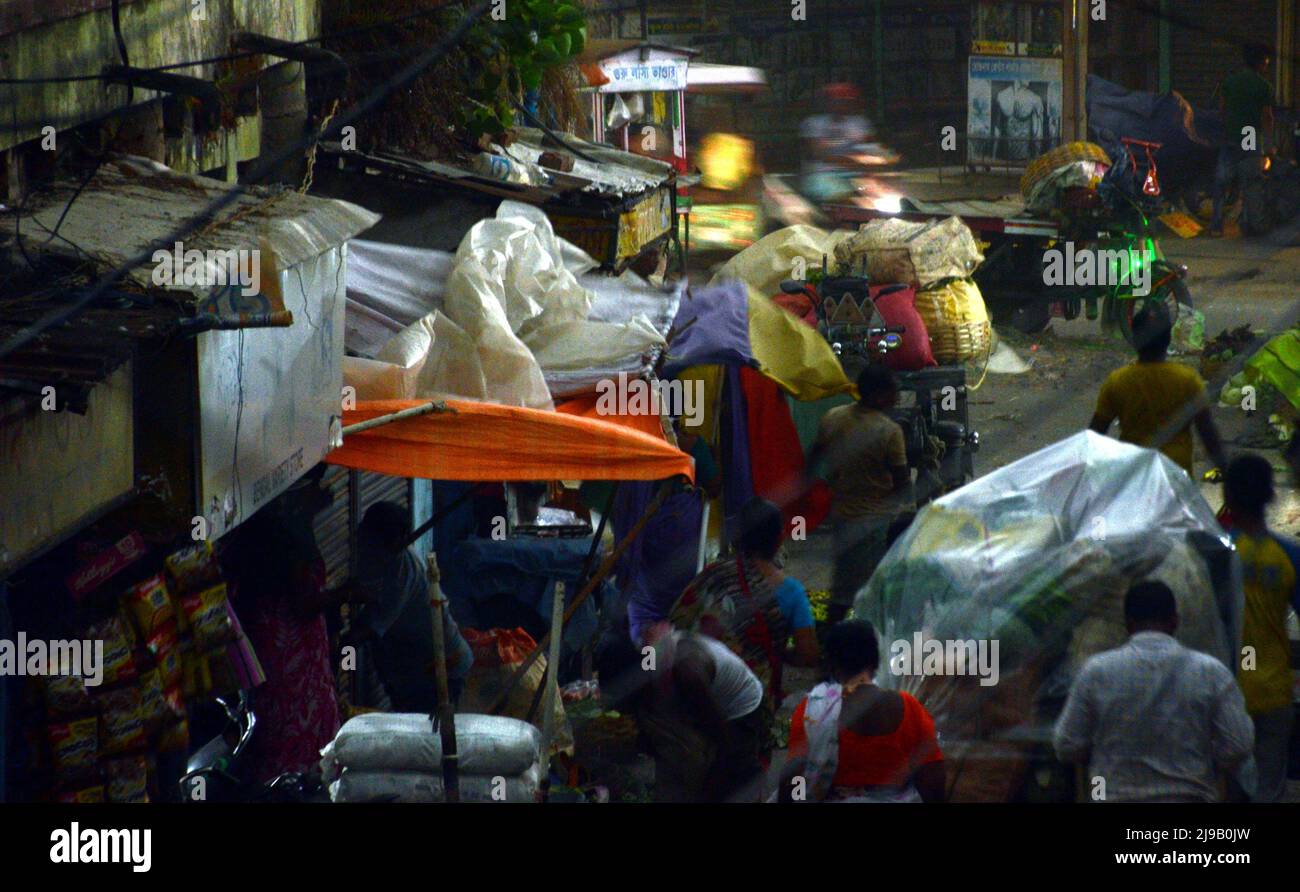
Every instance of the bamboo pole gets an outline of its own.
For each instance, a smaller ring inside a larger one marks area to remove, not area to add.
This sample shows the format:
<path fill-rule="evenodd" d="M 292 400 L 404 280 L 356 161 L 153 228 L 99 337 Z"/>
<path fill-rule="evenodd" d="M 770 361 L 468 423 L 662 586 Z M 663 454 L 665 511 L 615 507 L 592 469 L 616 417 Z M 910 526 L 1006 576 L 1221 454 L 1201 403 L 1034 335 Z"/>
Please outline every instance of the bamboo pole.
<path fill-rule="evenodd" d="M 543 701 L 541 752 L 542 774 L 542 801 L 546 801 L 549 792 L 550 750 L 555 731 L 555 701 L 558 691 L 559 670 L 565 598 L 565 584 L 561 581 L 556 583 L 553 597 L 549 652 L 547 658 L 548 663 L 543 681 L 544 696 Z"/>
<path fill-rule="evenodd" d="M 433 413 L 446 414 L 455 414 L 456 410 L 440 401 L 432 401 L 426 404 L 405 409 L 343 427 L 341 432 L 344 437 L 401 420 Z"/>
<path fill-rule="evenodd" d="M 427 556 L 427 575 L 430 586 L 430 603 L 433 628 L 434 650 L 434 665 L 438 702 L 435 713 L 431 718 L 434 731 L 440 734 L 442 757 L 441 763 L 445 801 L 450 802 L 459 802 L 458 763 L 454 710 L 449 691 L 446 644 L 443 612 L 446 608 L 446 602 L 442 595 L 436 553 L 430 552 Z"/>
<path fill-rule="evenodd" d="M 675 479 L 670 479 L 662 482 L 658 491 L 637 522 L 624 538 L 605 559 L 592 577 L 586 581 L 564 613 L 561 626 L 565 625 L 585 600 L 612 570 L 613 566 L 644 528 L 650 519 L 660 508 L 675 484 Z M 550 641 L 549 631 L 519 666 L 489 709 L 487 714 L 497 714 L 507 702 L 514 690 Z"/>

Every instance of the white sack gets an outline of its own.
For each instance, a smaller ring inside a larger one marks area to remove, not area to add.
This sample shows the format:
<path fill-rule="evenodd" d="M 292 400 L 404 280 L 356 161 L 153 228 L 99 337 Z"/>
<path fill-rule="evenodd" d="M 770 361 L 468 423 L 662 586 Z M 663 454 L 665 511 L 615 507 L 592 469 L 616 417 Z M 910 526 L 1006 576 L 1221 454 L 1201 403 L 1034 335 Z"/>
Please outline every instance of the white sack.
<path fill-rule="evenodd" d="M 370 713 L 357 716 L 345 723 L 336 736 L 322 751 L 322 771 L 327 780 L 337 779 L 343 769 L 438 773 L 441 769 L 441 740 L 426 714 Z M 457 752 L 461 771 L 467 774 L 515 776 L 523 773 L 540 759 L 540 731 L 533 725 L 513 718 L 466 713 L 456 715 Z"/>
<path fill-rule="evenodd" d="M 396 772 L 349 769 L 344 770 L 338 780 L 331 783 L 328 789 L 332 801 L 338 803 L 413 802 L 440 802 L 445 800 L 442 777 L 438 774 L 419 772 Z M 518 776 L 459 775 L 460 801 L 477 802 L 504 801 L 514 803 L 534 803 L 540 786 L 540 767 L 535 764 Z"/>

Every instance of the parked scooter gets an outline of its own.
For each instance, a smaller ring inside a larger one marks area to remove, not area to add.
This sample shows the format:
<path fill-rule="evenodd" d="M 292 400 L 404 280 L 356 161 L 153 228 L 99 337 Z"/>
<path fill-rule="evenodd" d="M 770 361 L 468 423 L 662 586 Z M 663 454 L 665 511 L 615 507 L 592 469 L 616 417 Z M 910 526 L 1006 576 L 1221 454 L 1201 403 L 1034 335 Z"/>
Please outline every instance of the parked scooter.
<path fill-rule="evenodd" d="M 215 698 L 226 716 L 226 724 L 221 733 L 211 739 L 189 757 L 185 773 L 179 781 L 180 796 L 183 802 L 303 802 L 327 799 L 319 776 L 313 774 L 285 773 L 265 783 L 252 780 L 253 766 L 249 753 L 257 723 L 248 692 L 241 691 L 237 702 L 232 706 L 223 698 Z"/>

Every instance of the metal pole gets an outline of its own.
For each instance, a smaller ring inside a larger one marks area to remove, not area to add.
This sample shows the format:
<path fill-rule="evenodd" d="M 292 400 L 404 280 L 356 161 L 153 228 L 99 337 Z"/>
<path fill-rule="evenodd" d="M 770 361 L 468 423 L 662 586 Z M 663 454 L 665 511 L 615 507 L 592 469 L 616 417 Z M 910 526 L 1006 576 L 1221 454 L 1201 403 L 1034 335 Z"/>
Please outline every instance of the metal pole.
<path fill-rule="evenodd" d="M 546 801 L 549 789 L 550 748 L 555 732 L 555 700 L 558 690 L 559 667 L 565 604 L 565 584 L 561 581 L 557 581 L 553 597 L 549 652 L 547 656 L 547 666 L 543 681 L 545 693 L 543 703 L 542 732 L 541 744 L 542 780 L 541 784 L 542 800 Z"/>
<path fill-rule="evenodd" d="M 398 411 L 344 427 L 341 432 L 344 437 L 391 423 L 409 418 L 435 413 L 456 414 L 456 410 L 440 401 L 432 401 L 426 404 Z"/>
<path fill-rule="evenodd" d="M 454 708 L 450 697 L 447 664 L 447 658 L 443 612 L 446 608 L 446 600 L 442 597 L 436 553 L 430 552 L 427 557 L 427 575 L 430 585 L 430 603 L 433 627 L 435 676 L 438 699 L 435 715 L 430 716 L 434 731 L 440 734 L 442 757 L 441 763 L 445 801 L 450 802 L 459 802 L 458 771 L 458 758 L 455 727 Z"/>

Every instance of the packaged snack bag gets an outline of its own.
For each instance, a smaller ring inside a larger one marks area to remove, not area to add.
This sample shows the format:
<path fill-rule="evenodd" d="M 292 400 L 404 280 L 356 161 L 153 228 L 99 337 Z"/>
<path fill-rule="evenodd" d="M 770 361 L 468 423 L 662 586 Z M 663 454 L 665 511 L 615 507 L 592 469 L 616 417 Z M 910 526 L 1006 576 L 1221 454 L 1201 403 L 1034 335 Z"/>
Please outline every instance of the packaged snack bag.
<path fill-rule="evenodd" d="M 171 717 L 173 713 L 164 696 L 160 671 L 156 667 L 140 674 L 139 691 L 141 710 L 147 733 L 151 735 L 156 734 Z"/>
<path fill-rule="evenodd" d="M 228 607 L 227 590 L 224 582 L 181 598 L 181 611 L 185 616 L 196 646 L 202 652 L 229 644 L 234 639 L 234 630 Z"/>
<path fill-rule="evenodd" d="M 96 708 L 82 676 L 70 674 L 48 676 L 44 681 L 43 696 L 47 717 L 59 719 L 74 717 L 87 717 L 95 712 Z"/>
<path fill-rule="evenodd" d="M 169 577 L 173 583 L 175 592 L 184 594 L 198 591 L 220 581 L 220 568 L 209 542 L 204 541 L 180 550 L 166 558 L 164 562 Z"/>
<path fill-rule="evenodd" d="M 103 677 L 100 687 L 111 687 L 117 684 L 135 679 L 137 672 L 134 656 L 135 641 L 129 627 L 120 616 L 115 615 L 92 625 L 87 629 L 86 637 L 92 640 L 103 640 Z"/>
<path fill-rule="evenodd" d="M 56 773 L 65 777 L 83 776 L 95 769 L 99 755 L 99 719 L 94 717 L 51 723 L 45 728 Z"/>
<path fill-rule="evenodd" d="M 116 803 L 149 803 L 148 789 L 149 761 L 147 757 L 142 755 L 134 755 L 107 760 L 105 766 L 108 778 L 107 789 L 108 801 Z"/>
<path fill-rule="evenodd" d="M 175 624 L 175 615 L 173 605 L 162 572 L 128 589 L 121 598 L 123 606 L 132 619 L 141 639 L 148 641 L 161 627 Z"/>
<path fill-rule="evenodd" d="M 179 640 L 177 639 L 174 626 L 165 626 L 157 631 L 147 642 L 146 647 L 154 659 L 159 670 L 164 687 L 180 684 L 183 670 L 182 662 L 183 654 Z"/>
<path fill-rule="evenodd" d="M 137 686 L 127 685 L 109 691 L 97 698 L 101 708 L 101 752 L 110 756 L 142 748 L 147 745 L 148 740 L 146 723 L 140 691 Z"/>

